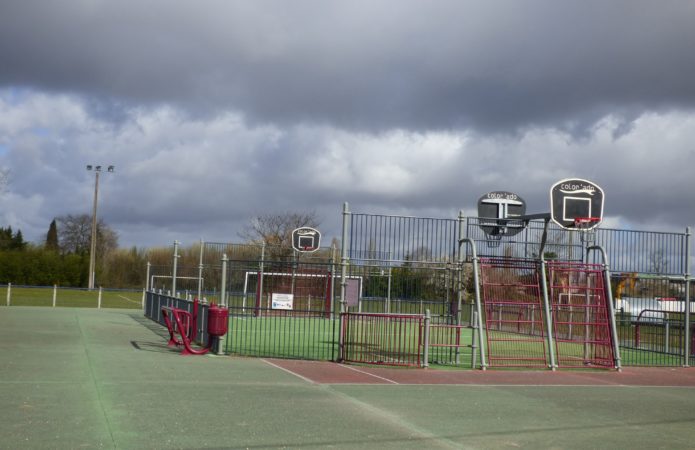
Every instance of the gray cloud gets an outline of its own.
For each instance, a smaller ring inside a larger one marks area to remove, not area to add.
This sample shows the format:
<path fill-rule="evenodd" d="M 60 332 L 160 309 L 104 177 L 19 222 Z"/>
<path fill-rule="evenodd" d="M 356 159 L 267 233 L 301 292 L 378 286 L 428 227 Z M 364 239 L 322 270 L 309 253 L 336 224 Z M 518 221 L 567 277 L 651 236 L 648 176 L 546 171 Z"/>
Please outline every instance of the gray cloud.
<path fill-rule="evenodd" d="M 511 190 L 526 198 L 529 212 L 547 211 L 549 186 L 559 179 L 573 176 L 594 180 L 606 189 L 606 214 L 621 225 L 679 228 L 693 222 L 693 179 L 695 124 L 695 55 L 690 47 L 695 40 L 693 3 L 637 1 L 560 3 L 548 1 L 320 2 L 316 1 L 96 2 L 71 1 L 44 3 L 7 0 L 0 7 L 0 165 L 12 171 L 12 182 L 0 201 L 0 224 L 21 228 L 29 239 L 42 239 L 53 216 L 90 211 L 93 179 L 84 164 L 116 164 L 116 173 L 102 176 L 99 214 L 120 232 L 122 245 L 155 245 L 178 240 L 232 240 L 253 214 L 314 209 L 321 218 L 326 236 L 340 236 L 340 207 L 347 200 L 357 212 L 455 217 L 459 208 L 473 216 L 477 198 L 491 190 Z"/>
<path fill-rule="evenodd" d="M 545 1 L 462 2 L 458 1 L 412 2 L 259 2 L 247 3 L 212 1 L 193 4 L 184 2 L 66 2 L 47 4 L 19 1 L 4 2 L 0 22 L 0 55 L 4 61 L 0 83 L 82 94 L 106 102 L 172 104 L 199 114 L 235 108 L 254 121 L 287 124 L 317 122 L 345 128 L 373 131 L 392 128 L 429 129 L 472 128 L 489 131 L 508 131 L 533 125 L 552 126 L 580 133 L 608 113 L 619 113 L 630 121 L 646 110 L 692 109 L 695 99 L 695 58 L 690 45 L 695 41 L 694 10 L 691 2 L 629 1 L 615 2 L 592 1 L 570 4 Z"/>

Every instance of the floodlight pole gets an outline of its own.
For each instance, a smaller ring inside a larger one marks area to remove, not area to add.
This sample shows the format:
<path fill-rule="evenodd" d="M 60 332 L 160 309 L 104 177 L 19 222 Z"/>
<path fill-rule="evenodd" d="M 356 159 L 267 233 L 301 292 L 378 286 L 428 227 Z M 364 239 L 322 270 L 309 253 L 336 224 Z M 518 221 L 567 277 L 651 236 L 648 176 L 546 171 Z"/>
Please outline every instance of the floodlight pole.
<path fill-rule="evenodd" d="M 88 171 L 95 171 L 95 184 L 93 202 L 93 208 L 91 232 L 90 255 L 90 259 L 88 279 L 88 289 L 93 290 L 95 287 L 95 269 L 96 249 L 97 227 L 97 212 L 98 194 L 99 176 L 102 170 L 100 165 L 95 166 L 87 165 L 86 167 Z M 108 165 L 108 172 L 113 172 L 115 167 L 112 165 Z"/>

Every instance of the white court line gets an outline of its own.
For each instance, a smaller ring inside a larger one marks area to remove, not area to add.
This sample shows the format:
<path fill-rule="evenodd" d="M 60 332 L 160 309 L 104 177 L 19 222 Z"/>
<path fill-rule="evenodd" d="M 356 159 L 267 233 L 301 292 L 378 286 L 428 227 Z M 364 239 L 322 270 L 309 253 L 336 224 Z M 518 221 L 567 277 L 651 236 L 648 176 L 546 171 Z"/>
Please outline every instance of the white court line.
<path fill-rule="evenodd" d="M 120 295 L 118 295 L 118 297 L 130 302 L 138 304 L 142 303 L 139 301 L 135 301 L 128 298 L 124 296 Z"/>
<path fill-rule="evenodd" d="M 360 370 L 356 368 L 341 364 L 340 366 L 345 368 L 351 370 L 364 374 L 383 380 L 389 382 L 389 383 L 398 385 L 399 383 L 393 380 L 383 377 L 364 371 Z"/>
<path fill-rule="evenodd" d="M 301 379 L 311 384 L 316 384 L 314 381 L 299 374 L 290 370 L 273 363 L 265 359 L 261 358 L 261 362 L 262 361 L 274 367 L 284 371 Z"/>

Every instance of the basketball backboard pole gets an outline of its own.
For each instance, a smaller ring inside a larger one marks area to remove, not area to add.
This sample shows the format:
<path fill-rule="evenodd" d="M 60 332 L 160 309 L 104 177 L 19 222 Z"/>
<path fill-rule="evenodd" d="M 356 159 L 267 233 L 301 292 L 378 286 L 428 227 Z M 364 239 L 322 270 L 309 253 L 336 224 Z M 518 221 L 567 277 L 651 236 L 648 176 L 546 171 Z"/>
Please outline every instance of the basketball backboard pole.
<path fill-rule="evenodd" d="M 549 224 L 552 218 L 551 213 L 537 213 L 533 214 L 527 214 L 518 216 L 511 218 L 499 218 L 495 219 L 499 226 L 505 226 L 509 222 L 523 223 L 525 229 L 531 220 L 544 220 L 544 227 L 541 239 L 541 243 L 539 253 L 539 255 L 543 255 L 544 250 L 547 240 L 547 233 Z"/>

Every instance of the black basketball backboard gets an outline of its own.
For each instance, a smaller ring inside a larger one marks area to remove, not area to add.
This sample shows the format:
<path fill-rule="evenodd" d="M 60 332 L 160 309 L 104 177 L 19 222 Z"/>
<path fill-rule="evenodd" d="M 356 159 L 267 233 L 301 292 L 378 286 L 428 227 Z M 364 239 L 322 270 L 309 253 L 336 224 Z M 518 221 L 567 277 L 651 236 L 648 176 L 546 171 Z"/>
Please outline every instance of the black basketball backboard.
<path fill-rule="evenodd" d="M 292 233 L 292 245 L 295 250 L 301 252 L 313 252 L 319 249 L 320 243 L 320 238 L 321 236 L 319 231 L 313 228 L 307 227 L 301 227 L 296 229 Z"/>
<path fill-rule="evenodd" d="M 520 196 L 514 193 L 506 191 L 494 191 L 483 195 L 478 201 L 478 209 L 479 225 L 486 234 L 492 236 L 512 236 L 524 229 L 525 225 L 522 220 L 507 220 L 519 217 L 524 216 L 526 211 L 526 203 Z"/>
<path fill-rule="evenodd" d="M 599 225 L 603 217 L 603 211 L 604 191 L 596 184 L 587 180 L 577 178 L 561 179 L 550 188 L 551 219 L 560 226 L 567 229 L 572 229 L 576 228 L 577 219 L 586 219 L 581 226 L 585 229 L 591 229 Z"/>

